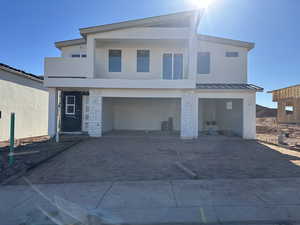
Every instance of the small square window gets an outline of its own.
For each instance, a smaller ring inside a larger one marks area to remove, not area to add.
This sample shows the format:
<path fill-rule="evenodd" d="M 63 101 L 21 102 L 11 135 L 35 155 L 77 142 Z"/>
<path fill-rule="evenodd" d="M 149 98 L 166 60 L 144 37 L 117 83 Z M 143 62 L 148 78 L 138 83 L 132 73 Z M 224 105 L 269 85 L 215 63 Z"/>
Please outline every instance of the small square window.
<path fill-rule="evenodd" d="M 230 102 L 226 102 L 226 109 L 228 110 L 232 110 L 233 106 L 232 105 L 232 101 L 228 101 Z"/>
<path fill-rule="evenodd" d="M 285 106 L 285 111 L 287 115 L 289 115 L 293 114 L 294 111 L 294 107 L 292 106 Z"/>
<path fill-rule="evenodd" d="M 226 57 L 239 57 L 239 53 L 237 52 L 226 52 Z"/>

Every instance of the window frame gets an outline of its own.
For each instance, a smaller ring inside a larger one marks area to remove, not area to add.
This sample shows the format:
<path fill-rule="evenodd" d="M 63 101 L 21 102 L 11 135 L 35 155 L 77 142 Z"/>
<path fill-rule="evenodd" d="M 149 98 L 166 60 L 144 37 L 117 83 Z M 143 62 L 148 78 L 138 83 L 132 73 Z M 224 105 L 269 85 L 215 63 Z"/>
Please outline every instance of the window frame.
<path fill-rule="evenodd" d="M 239 56 L 239 52 L 237 51 L 226 51 L 225 53 L 225 57 L 228 58 L 238 58 Z"/>
<path fill-rule="evenodd" d="M 211 52 L 207 51 L 198 51 L 197 53 L 197 57 L 196 70 L 198 75 L 207 75 L 211 74 Z M 209 61 L 208 70 L 207 74 L 205 71 L 205 73 L 199 72 L 199 64 L 198 66 L 199 60 L 199 55 L 201 54 L 208 54 L 209 58 L 208 57 Z"/>
<path fill-rule="evenodd" d="M 182 52 L 164 52 L 162 53 L 162 57 L 161 74 L 161 79 L 164 80 L 183 80 L 184 78 L 184 74 L 185 60 L 184 53 Z M 181 79 L 174 79 L 174 56 L 178 54 L 178 55 L 182 55 L 182 75 Z M 164 69 L 163 71 L 164 63 L 163 65 L 164 61 L 164 55 L 167 54 L 171 54 L 171 69 L 172 79 L 164 79 Z"/>
<path fill-rule="evenodd" d="M 284 106 L 284 110 L 286 115 L 293 115 L 294 113 L 294 109 L 295 111 L 294 106 L 295 105 L 288 104 Z"/>
<path fill-rule="evenodd" d="M 106 70 L 110 73 L 121 73 L 122 71 L 122 63 L 123 65 L 122 60 L 122 49 L 108 49 L 108 66 L 107 64 L 108 70 Z M 120 51 L 120 71 L 110 71 L 110 51 Z"/>
<path fill-rule="evenodd" d="M 87 56 L 87 54 L 85 53 L 73 53 L 69 56 L 71 56 L 71 58 L 86 58 Z"/>
<path fill-rule="evenodd" d="M 76 111 L 76 96 L 74 95 L 66 95 L 65 98 L 65 115 L 75 115 Z M 68 106 L 73 106 L 73 112 L 69 113 L 71 112 L 68 112 Z M 70 97 L 73 98 L 74 102 L 72 103 L 68 103 L 68 100 Z"/>
<path fill-rule="evenodd" d="M 151 52 L 150 54 L 150 49 L 136 49 L 136 72 L 139 73 L 150 73 L 150 62 L 151 64 L 150 60 L 151 54 L 150 56 Z M 138 71 L 138 51 L 147 51 L 149 52 L 148 63 L 148 71 Z"/>

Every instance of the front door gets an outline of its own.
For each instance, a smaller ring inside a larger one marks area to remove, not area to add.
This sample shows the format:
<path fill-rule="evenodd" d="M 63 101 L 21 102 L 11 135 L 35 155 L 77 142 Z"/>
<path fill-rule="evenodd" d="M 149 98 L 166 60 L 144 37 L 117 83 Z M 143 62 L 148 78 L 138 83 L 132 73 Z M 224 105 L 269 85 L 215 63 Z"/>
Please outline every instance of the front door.
<path fill-rule="evenodd" d="M 82 96 L 81 92 L 62 92 L 62 98 L 61 119 L 62 131 L 65 132 L 70 132 L 81 131 L 82 121 Z"/>

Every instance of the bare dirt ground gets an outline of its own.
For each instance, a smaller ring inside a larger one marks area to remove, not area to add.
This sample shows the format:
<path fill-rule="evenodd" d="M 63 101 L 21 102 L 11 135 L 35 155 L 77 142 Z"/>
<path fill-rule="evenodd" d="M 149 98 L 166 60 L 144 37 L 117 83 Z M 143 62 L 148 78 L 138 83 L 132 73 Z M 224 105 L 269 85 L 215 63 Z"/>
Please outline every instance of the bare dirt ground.
<path fill-rule="evenodd" d="M 270 145 L 266 145 L 253 141 L 246 141 L 239 138 L 216 136 L 208 136 L 192 141 L 183 141 L 176 137 L 112 137 L 94 138 L 88 139 L 33 170 L 26 176 L 34 183 L 57 183 L 80 182 L 103 181 L 119 181 L 158 180 L 191 179 L 187 175 L 176 167 L 174 163 L 179 161 L 195 172 L 200 179 L 229 178 L 266 178 L 299 177 L 300 173 L 299 161 L 300 153 L 298 152 L 277 147 Z M 22 183 L 21 179 L 14 183 Z"/>
<path fill-rule="evenodd" d="M 277 124 L 276 118 L 274 117 L 265 117 L 261 118 L 256 119 L 257 139 L 260 140 L 270 143 L 278 144 L 279 142 L 279 135 L 283 134 L 284 138 L 282 139 L 283 143 L 289 146 L 299 148 L 300 150 L 300 126 L 295 124 Z"/>
<path fill-rule="evenodd" d="M 0 183 L 17 174 L 25 171 L 32 167 L 37 165 L 47 159 L 56 155 L 77 143 L 82 139 L 80 138 L 66 138 L 62 137 L 60 144 L 48 138 L 50 137 L 39 137 L 24 139 L 15 146 L 13 152 L 10 152 L 9 146 L 5 145 L 0 148 Z M 9 156 L 13 153 L 13 157 Z"/>

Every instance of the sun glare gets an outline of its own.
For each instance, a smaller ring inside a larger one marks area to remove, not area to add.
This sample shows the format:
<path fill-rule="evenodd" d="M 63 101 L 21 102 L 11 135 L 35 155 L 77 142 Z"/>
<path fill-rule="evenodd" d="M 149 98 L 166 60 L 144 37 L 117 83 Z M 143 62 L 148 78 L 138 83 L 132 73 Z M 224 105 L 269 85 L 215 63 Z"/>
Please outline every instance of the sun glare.
<path fill-rule="evenodd" d="M 207 9 L 209 6 L 210 5 L 211 5 L 214 0 L 190 0 L 195 7 L 203 9 Z"/>

